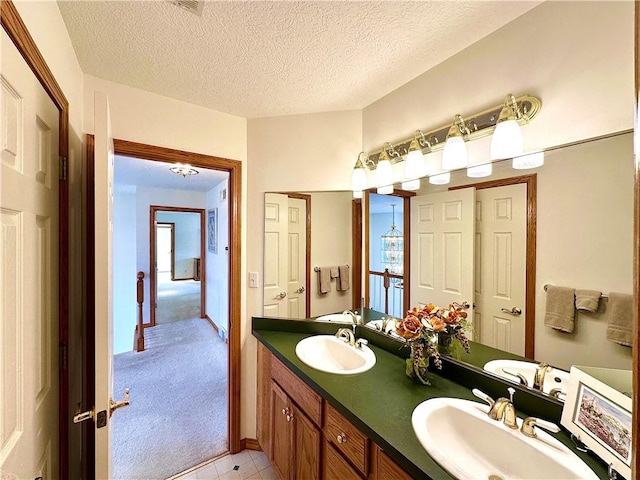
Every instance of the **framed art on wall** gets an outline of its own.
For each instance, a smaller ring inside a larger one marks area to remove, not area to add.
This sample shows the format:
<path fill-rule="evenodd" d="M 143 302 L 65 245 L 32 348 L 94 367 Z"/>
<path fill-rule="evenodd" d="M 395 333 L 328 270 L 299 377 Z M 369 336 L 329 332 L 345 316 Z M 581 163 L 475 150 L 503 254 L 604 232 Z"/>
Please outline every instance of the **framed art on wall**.
<path fill-rule="evenodd" d="M 208 251 L 217 254 L 218 240 L 217 235 L 218 231 L 217 227 L 217 208 L 208 210 L 207 222 L 208 230 Z"/>

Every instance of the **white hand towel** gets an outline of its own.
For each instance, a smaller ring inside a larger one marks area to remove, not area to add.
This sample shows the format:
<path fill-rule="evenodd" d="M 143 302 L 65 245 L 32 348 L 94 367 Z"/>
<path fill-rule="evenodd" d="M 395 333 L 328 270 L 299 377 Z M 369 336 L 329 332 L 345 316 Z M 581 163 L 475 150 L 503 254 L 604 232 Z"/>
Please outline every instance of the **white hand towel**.
<path fill-rule="evenodd" d="M 328 294 L 331 290 L 331 286 L 330 267 L 319 267 L 319 276 L 318 280 L 319 288 L 319 294 Z"/>
<path fill-rule="evenodd" d="M 573 333 L 575 319 L 574 296 L 575 290 L 569 287 L 549 286 L 547 290 L 546 309 L 544 324 L 554 329 L 568 333 Z"/>
<path fill-rule="evenodd" d="M 600 291 L 590 290 L 575 290 L 575 305 L 577 310 L 592 313 L 598 310 L 601 293 Z"/>
<path fill-rule="evenodd" d="M 347 264 L 338 266 L 339 269 L 338 290 L 343 291 L 349 290 L 350 286 L 350 268 Z"/>
<path fill-rule="evenodd" d="M 633 322 L 633 295 L 627 294 L 623 294 L 611 292 L 609 296 L 607 312 L 609 322 L 606 335 L 607 339 L 625 346 L 631 347 L 633 342 L 632 336 Z"/>

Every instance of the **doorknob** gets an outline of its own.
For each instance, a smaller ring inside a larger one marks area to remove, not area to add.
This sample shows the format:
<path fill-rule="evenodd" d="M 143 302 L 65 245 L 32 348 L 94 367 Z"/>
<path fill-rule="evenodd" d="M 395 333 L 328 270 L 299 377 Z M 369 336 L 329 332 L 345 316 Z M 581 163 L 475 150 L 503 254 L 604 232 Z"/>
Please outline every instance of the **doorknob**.
<path fill-rule="evenodd" d="M 80 411 L 80 403 L 78 403 L 76 411 L 72 421 L 75 423 L 80 423 L 87 420 L 92 419 L 94 416 L 94 409 L 93 409 L 83 412 Z"/>
<path fill-rule="evenodd" d="M 112 400 L 114 399 L 109 398 L 109 410 L 110 416 L 112 415 L 115 410 L 128 406 L 130 403 L 130 392 L 129 388 L 125 388 L 125 395 L 123 400 L 116 402 Z"/>
<path fill-rule="evenodd" d="M 305 288 L 306 287 L 302 286 L 296 290 L 295 293 L 303 293 L 305 290 Z"/>
<path fill-rule="evenodd" d="M 279 293 L 281 294 L 276 295 L 276 297 L 274 298 L 281 299 L 282 299 L 286 297 L 287 295 L 287 293 L 283 291 L 283 292 Z"/>
<path fill-rule="evenodd" d="M 501 310 L 502 312 L 516 316 L 521 315 L 522 311 L 521 309 L 517 307 L 514 307 L 510 310 L 503 308 Z"/>

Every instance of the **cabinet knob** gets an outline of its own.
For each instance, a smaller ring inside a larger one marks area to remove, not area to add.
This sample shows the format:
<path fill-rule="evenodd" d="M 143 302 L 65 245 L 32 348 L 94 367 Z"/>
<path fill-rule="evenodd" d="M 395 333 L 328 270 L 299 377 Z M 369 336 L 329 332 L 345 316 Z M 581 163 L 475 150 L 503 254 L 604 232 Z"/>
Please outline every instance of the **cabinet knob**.
<path fill-rule="evenodd" d="M 284 415 L 288 415 L 289 413 L 290 412 L 288 406 L 287 408 L 283 408 L 282 410 L 282 414 Z"/>
<path fill-rule="evenodd" d="M 293 419 L 294 418 L 293 415 L 286 415 L 286 418 L 288 422 L 291 422 Z"/>
<path fill-rule="evenodd" d="M 347 439 L 346 434 L 344 433 L 342 433 L 337 436 L 337 441 L 339 444 L 346 443 Z"/>

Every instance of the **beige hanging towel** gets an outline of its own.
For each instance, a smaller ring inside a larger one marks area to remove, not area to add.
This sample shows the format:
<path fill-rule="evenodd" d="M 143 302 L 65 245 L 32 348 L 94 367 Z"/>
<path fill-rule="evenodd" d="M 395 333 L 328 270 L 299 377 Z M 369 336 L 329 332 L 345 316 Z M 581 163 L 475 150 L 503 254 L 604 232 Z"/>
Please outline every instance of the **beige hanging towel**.
<path fill-rule="evenodd" d="M 331 284 L 330 267 L 319 267 L 318 272 L 319 294 L 328 294 L 331 290 Z"/>
<path fill-rule="evenodd" d="M 338 290 L 343 291 L 349 290 L 350 286 L 350 268 L 347 264 L 338 266 L 339 271 L 338 286 Z"/>
<path fill-rule="evenodd" d="M 632 346 L 633 310 L 633 296 L 629 294 L 625 294 L 610 292 L 608 303 L 608 325 L 606 335 L 607 339 L 613 342 L 630 347 Z"/>
<path fill-rule="evenodd" d="M 579 289 L 575 291 L 575 305 L 577 310 L 585 312 L 590 312 L 592 313 L 598 310 L 601 293 L 600 291 L 590 290 L 581 290 Z"/>
<path fill-rule="evenodd" d="M 575 315 L 574 299 L 575 289 L 569 287 L 549 286 L 547 290 L 546 309 L 544 324 L 549 327 L 563 332 L 570 333 L 574 333 Z"/>
<path fill-rule="evenodd" d="M 331 279 L 335 279 L 339 277 L 339 267 L 337 266 L 328 267 L 330 268 L 330 277 Z"/>

